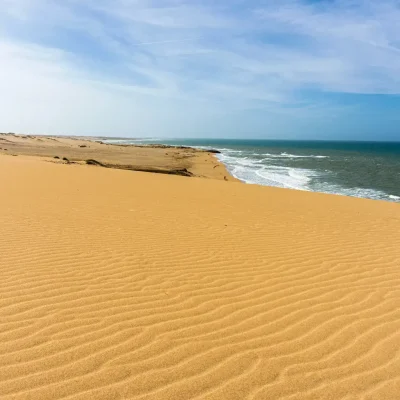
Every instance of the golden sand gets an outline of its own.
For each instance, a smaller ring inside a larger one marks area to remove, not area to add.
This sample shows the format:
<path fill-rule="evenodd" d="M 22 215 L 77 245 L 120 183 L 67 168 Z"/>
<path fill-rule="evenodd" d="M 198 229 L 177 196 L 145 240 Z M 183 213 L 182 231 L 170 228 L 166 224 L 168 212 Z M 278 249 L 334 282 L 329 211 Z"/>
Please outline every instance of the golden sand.
<path fill-rule="evenodd" d="M 0 155 L 0 396 L 1 400 L 90 399 L 195 399 L 214 400 L 333 399 L 394 400 L 400 398 L 400 205 L 391 203 L 246 185 L 239 183 L 100 168 L 94 166 L 57 164 L 32 157 Z"/>
<path fill-rule="evenodd" d="M 0 133 L 0 155 L 23 155 L 45 157 L 54 162 L 65 163 L 64 158 L 69 162 L 85 164 L 85 160 L 93 160 L 111 168 L 157 172 L 176 174 L 188 173 L 193 176 L 230 181 L 237 181 L 228 172 L 223 164 L 219 163 L 212 153 L 190 148 L 163 148 L 156 145 L 143 146 L 121 145 L 106 144 L 101 141 L 80 139 L 75 137 L 60 137 L 5 134 Z"/>

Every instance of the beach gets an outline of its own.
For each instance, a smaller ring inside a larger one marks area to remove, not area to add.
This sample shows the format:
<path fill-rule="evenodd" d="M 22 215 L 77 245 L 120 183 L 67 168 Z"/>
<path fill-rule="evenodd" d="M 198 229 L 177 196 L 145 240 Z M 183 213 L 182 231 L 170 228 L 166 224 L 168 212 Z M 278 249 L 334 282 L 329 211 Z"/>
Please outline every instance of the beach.
<path fill-rule="evenodd" d="M 146 139 L 106 139 L 106 143 L 129 144 L 135 145 L 153 143 L 186 146 L 204 149 L 215 149 L 221 152 L 215 156 L 226 166 L 231 175 L 245 183 L 348 196 L 396 202 L 400 202 L 400 142 L 320 140 L 282 140 L 260 139 L 215 139 L 210 138 L 196 139 L 174 139 L 158 138 Z"/>
<path fill-rule="evenodd" d="M 101 140 L 67 136 L 44 136 L 5 134 L 0 133 L 0 155 L 28 156 L 39 157 L 55 163 L 84 164 L 91 162 L 95 165 L 116 169 L 120 169 L 186 176 L 193 176 L 230 181 L 236 180 L 215 157 L 214 153 L 200 149 L 196 149 L 189 147 L 183 147 L 156 145 L 143 146 L 139 145 L 113 145 L 105 143 Z"/>
<path fill-rule="evenodd" d="M 71 139 L 30 138 L 2 135 L 0 158 L 1 197 L 0 306 L 0 398 L 7 400 L 43 399 L 94 400 L 117 399 L 292 400 L 315 399 L 376 400 L 400 398 L 400 204 L 245 184 L 235 181 L 211 153 L 180 149 L 125 147 Z M 94 159 L 107 167 L 86 164 L 87 159 Z M 167 172 L 189 170 L 191 177 Z"/>

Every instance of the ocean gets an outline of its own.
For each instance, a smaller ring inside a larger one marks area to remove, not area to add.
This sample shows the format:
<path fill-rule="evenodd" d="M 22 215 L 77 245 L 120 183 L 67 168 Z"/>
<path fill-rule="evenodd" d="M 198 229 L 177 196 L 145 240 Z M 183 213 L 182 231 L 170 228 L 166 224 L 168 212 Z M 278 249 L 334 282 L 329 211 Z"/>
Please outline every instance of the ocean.
<path fill-rule="evenodd" d="M 387 142 L 311 141 L 200 139 L 109 139 L 109 143 L 141 144 L 157 143 L 188 146 L 209 149 L 216 149 L 222 152 L 218 156 L 233 176 L 246 183 L 358 197 L 396 202 L 400 202 L 400 142 L 391 143 Z"/>

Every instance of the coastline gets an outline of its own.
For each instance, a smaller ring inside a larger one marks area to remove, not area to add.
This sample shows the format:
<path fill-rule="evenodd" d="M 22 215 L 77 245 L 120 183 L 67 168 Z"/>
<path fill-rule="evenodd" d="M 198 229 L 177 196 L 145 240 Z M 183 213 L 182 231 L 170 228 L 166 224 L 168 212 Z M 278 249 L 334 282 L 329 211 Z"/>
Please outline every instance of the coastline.
<path fill-rule="evenodd" d="M 273 163 L 267 168 L 257 159 L 253 159 L 255 153 L 250 155 L 238 155 L 241 151 L 218 146 L 213 150 L 203 142 L 197 148 L 195 143 L 184 141 L 180 143 L 157 144 L 144 144 L 138 139 L 128 143 L 124 143 L 122 137 L 117 143 L 108 143 L 104 137 L 54 136 L 40 136 L 0 133 L 0 155 L 4 154 L 20 156 L 24 155 L 38 157 L 48 162 L 74 164 L 88 164 L 92 166 L 143 172 L 177 175 L 188 177 L 197 177 L 249 184 L 256 184 L 265 187 L 280 187 L 286 190 L 297 190 L 309 192 L 386 201 L 400 203 L 400 197 L 380 191 L 376 189 L 342 188 L 334 184 L 323 184 L 318 187 L 307 187 L 310 180 L 310 175 L 315 177 L 322 176 L 318 172 L 287 167 L 275 167 L 276 160 L 289 158 L 297 160 L 305 159 L 316 159 L 319 163 L 324 159 L 331 159 L 325 155 L 296 155 L 284 153 L 272 154 L 263 154 L 262 157 L 272 157 Z M 263 181 L 254 180 L 254 170 Z"/>
<path fill-rule="evenodd" d="M 57 163 L 77 163 L 84 164 L 89 160 L 89 164 L 116 169 L 186 176 L 190 176 L 229 181 L 240 181 L 231 175 L 223 163 L 218 160 L 213 152 L 189 147 L 156 145 L 131 145 L 109 144 L 95 138 L 87 139 L 69 136 L 42 136 L 7 134 L 0 133 L 0 155 L 33 156 Z"/>
<path fill-rule="evenodd" d="M 221 151 L 216 157 L 224 163 L 230 173 L 243 182 L 251 184 L 317 192 L 395 202 L 400 202 L 400 143 L 370 142 L 318 141 L 229 139 L 152 139 L 159 143 L 197 147 L 204 149 L 212 148 Z M 146 141 L 119 139 L 118 143 L 148 143 Z"/>

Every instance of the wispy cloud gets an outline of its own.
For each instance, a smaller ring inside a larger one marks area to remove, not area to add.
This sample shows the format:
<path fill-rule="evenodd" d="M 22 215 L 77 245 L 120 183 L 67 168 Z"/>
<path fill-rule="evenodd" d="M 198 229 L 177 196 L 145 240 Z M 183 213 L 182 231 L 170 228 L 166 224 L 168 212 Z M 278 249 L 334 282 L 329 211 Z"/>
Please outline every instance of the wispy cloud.
<path fill-rule="evenodd" d="M 38 130 L 55 130 L 74 129 L 77 133 L 108 132 L 118 118 L 118 129 L 128 133 L 130 129 L 154 136 L 154 131 L 170 135 L 180 129 L 201 134 L 201 128 L 210 129 L 217 116 L 242 116 L 248 123 L 250 110 L 265 110 L 266 119 L 284 115 L 297 116 L 332 115 L 355 105 L 337 104 L 336 94 L 400 95 L 400 9 L 397 0 L 345 0 L 314 2 L 295 0 L 239 1 L 127 0 L 63 0 L 0 0 L 0 49 L 2 68 L 0 88 L 8 92 L 10 99 L 0 101 L 0 121 L 8 121 L 7 128 L 31 126 Z M 83 121 L 84 115 L 93 115 L 94 122 Z M 154 115 L 158 115 L 159 123 L 154 122 Z M 21 112 L 27 123 L 22 123 Z"/>
<path fill-rule="evenodd" d="M 137 43 L 133 43 L 132 46 L 138 46 L 147 45 L 158 44 L 175 43 L 179 43 L 188 41 L 192 41 L 195 39 L 177 39 L 175 40 L 171 40 L 157 41 L 149 42 Z"/>

